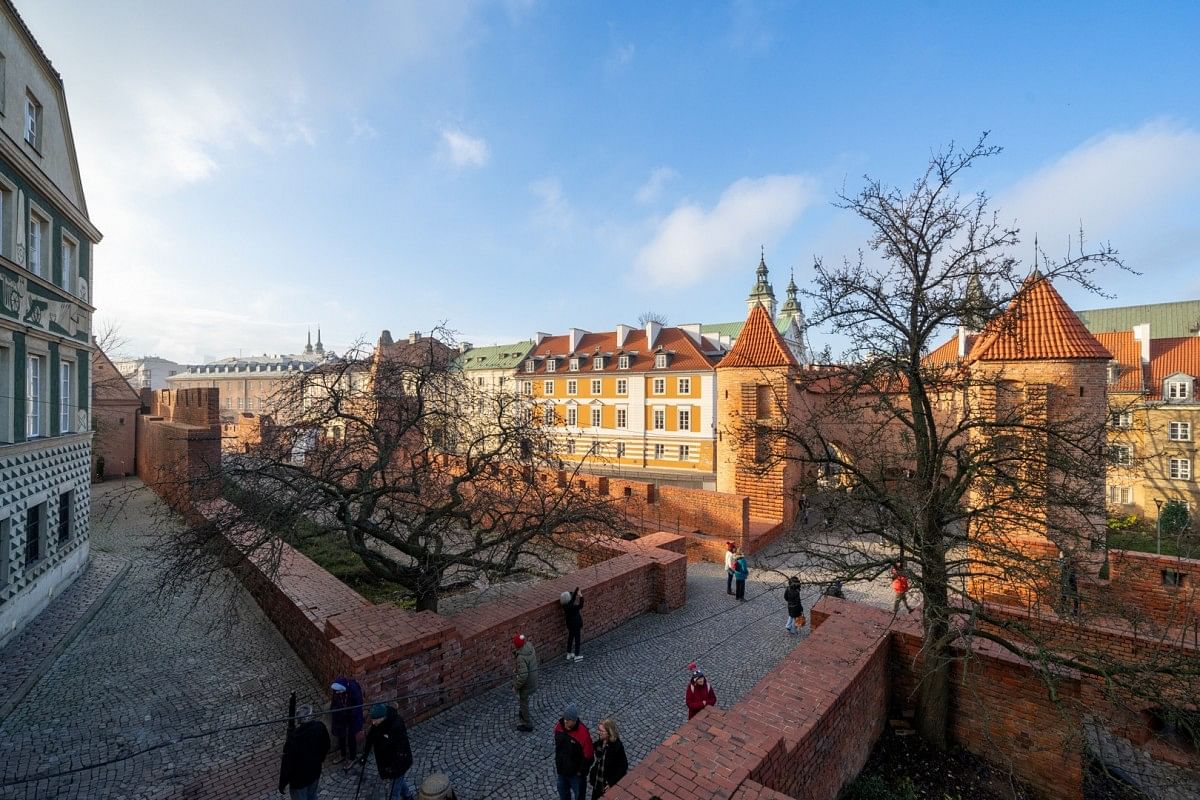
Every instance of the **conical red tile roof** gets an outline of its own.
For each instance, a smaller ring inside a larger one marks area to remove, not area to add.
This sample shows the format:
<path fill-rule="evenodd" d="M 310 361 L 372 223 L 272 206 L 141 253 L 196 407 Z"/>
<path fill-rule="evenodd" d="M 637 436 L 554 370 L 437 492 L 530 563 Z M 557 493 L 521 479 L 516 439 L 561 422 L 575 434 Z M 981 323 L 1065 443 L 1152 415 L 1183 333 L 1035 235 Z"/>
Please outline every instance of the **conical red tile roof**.
<path fill-rule="evenodd" d="M 798 366 L 796 359 L 761 304 L 755 304 L 729 353 L 718 363 L 717 368 L 736 367 L 767 367 Z"/>
<path fill-rule="evenodd" d="M 1111 353 L 1082 323 L 1047 279 L 1035 272 L 1027 280 L 1006 311 L 988 324 L 971 349 L 968 361 L 1060 360 L 1065 359 L 1112 359 Z"/>

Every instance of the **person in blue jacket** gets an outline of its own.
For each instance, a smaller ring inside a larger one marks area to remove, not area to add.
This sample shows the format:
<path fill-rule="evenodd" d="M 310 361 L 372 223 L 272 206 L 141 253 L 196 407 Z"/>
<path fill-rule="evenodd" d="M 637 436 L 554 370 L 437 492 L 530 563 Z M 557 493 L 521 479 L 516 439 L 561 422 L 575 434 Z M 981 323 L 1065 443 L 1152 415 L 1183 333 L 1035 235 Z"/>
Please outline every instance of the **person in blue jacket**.
<path fill-rule="evenodd" d="M 736 559 L 734 565 L 735 596 L 738 601 L 745 600 L 745 584 L 749 574 L 747 561 L 742 550 L 739 548 L 737 552 Z"/>
<path fill-rule="evenodd" d="M 357 757 L 357 738 L 363 727 L 365 714 L 361 687 L 354 679 L 338 676 L 331 686 L 332 694 L 330 709 L 332 734 L 337 742 L 339 756 L 337 764 L 346 759 L 349 768 Z"/>

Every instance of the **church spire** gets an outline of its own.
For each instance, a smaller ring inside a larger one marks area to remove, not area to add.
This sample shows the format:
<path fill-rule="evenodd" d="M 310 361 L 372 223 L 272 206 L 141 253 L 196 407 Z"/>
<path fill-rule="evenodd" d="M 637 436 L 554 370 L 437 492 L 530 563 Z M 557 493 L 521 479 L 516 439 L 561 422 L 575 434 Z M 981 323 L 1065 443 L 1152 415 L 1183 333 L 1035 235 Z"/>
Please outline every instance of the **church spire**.
<path fill-rule="evenodd" d="M 306 345 L 304 350 L 305 354 L 313 354 L 313 349 L 311 333 L 311 328 L 307 333 Z"/>
<path fill-rule="evenodd" d="M 321 334 L 320 327 L 318 324 L 318 331 L 317 340 L 315 348 L 315 352 L 318 354 L 324 354 L 324 348 L 321 339 Z"/>
<path fill-rule="evenodd" d="M 748 311 L 753 309 L 755 305 L 762 304 L 770 317 L 774 319 L 776 312 L 776 299 L 772 288 L 769 282 L 768 269 L 765 263 L 765 247 L 760 250 L 760 262 L 756 270 L 756 281 L 747 299 L 747 305 Z"/>

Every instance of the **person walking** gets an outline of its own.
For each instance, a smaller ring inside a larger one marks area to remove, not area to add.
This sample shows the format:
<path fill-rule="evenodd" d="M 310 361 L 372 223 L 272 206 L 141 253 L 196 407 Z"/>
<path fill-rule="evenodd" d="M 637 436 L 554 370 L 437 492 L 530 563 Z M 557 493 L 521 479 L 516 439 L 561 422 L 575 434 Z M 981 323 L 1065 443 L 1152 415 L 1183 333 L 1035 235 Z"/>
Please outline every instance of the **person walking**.
<path fill-rule="evenodd" d="M 589 777 L 593 800 L 601 798 L 607 789 L 617 783 L 628 772 L 628 762 L 623 743 L 620 740 L 619 731 L 614 720 L 607 718 L 600 721 L 598 728 L 598 736 L 593 743 L 594 761 Z"/>
<path fill-rule="evenodd" d="M 737 547 L 734 542 L 730 541 L 727 544 L 727 550 L 725 554 L 725 566 L 727 573 L 727 595 L 733 595 L 734 566 L 736 559 L 736 553 Z"/>
<path fill-rule="evenodd" d="M 533 728 L 529 710 L 529 697 L 536 691 L 538 663 L 536 653 L 531 641 L 521 633 L 512 638 L 514 658 L 514 689 L 519 699 L 519 722 L 516 730 L 523 732 L 531 732 Z"/>
<path fill-rule="evenodd" d="M 290 800 L 318 800 L 319 781 L 323 763 L 330 749 L 330 737 L 325 725 L 314 717 L 314 711 L 311 705 L 304 705 L 297 709 L 295 716 L 296 727 L 288 733 L 280 766 L 279 793 L 290 790 Z"/>
<path fill-rule="evenodd" d="M 573 703 L 567 705 L 554 730 L 555 752 L 555 764 L 557 776 L 557 787 L 560 800 L 585 800 L 586 792 L 586 781 L 594 755 L 589 731 L 579 720 L 577 707 Z"/>
<path fill-rule="evenodd" d="M 736 553 L 736 557 L 734 565 L 735 596 L 737 600 L 741 601 L 745 600 L 745 584 L 749 574 L 747 561 L 740 547 Z"/>
<path fill-rule="evenodd" d="M 584 601 L 580 590 L 577 586 L 573 592 L 563 592 L 560 598 L 568 634 L 566 660 L 578 662 L 584 660 L 580 653 L 582 622 L 581 611 Z"/>
<path fill-rule="evenodd" d="M 896 615 L 901 604 L 902 603 L 910 614 L 913 610 L 908 601 L 906 595 L 909 588 L 909 582 L 901 562 L 897 562 L 893 564 L 892 573 L 892 588 L 895 595 L 893 614 Z"/>
<path fill-rule="evenodd" d="M 823 592 L 823 595 L 840 599 L 845 599 L 842 580 L 835 580 L 827 586 Z"/>
<path fill-rule="evenodd" d="M 695 662 L 688 665 L 692 675 L 685 693 L 685 701 L 688 711 L 688 720 L 694 717 L 707 706 L 715 706 L 717 702 L 715 691 L 703 672 L 699 670 Z"/>
<path fill-rule="evenodd" d="M 1060 551 L 1059 561 L 1060 577 L 1060 601 L 1061 613 L 1076 616 L 1080 615 L 1080 599 L 1077 573 L 1073 560 L 1065 551 Z"/>
<path fill-rule="evenodd" d="M 794 635 L 805 626 L 804 609 L 801 594 L 802 587 L 798 574 L 790 577 L 784 593 L 784 599 L 787 606 L 788 619 L 785 630 Z"/>
<path fill-rule="evenodd" d="M 332 734 L 337 743 L 339 757 L 335 763 L 346 761 L 346 769 L 350 768 L 357 757 L 357 738 L 363 727 L 365 712 L 361 687 L 356 680 L 339 675 L 331 685 L 332 694 L 330 708 Z"/>
<path fill-rule="evenodd" d="M 405 775 L 412 766 L 413 758 L 405 724 L 398 711 L 394 707 L 377 702 L 370 709 L 371 728 L 367 735 L 359 763 L 363 765 L 374 751 L 379 781 L 378 785 L 383 791 L 383 800 L 413 800 L 413 793 L 407 782 Z"/>

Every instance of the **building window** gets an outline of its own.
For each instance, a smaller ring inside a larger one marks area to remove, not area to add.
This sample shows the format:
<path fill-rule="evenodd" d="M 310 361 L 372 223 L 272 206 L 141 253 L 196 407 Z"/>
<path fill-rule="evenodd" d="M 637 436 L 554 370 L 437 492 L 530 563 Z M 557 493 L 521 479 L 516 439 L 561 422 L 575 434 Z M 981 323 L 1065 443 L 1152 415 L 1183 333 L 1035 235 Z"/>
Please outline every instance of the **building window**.
<path fill-rule="evenodd" d="M 554 381 L 548 380 L 543 382 L 543 394 L 547 396 L 554 396 Z"/>
<path fill-rule="evenodd" d="M 653 394 L 658 395 L 663 395 L 666 391 L 666 382 L 665 378 L 653 378 Z"/>
<path fill-rule="evenodd" d="M 565 447 L 566 452 L 573 455 L 575 451 L 575 444 L 573 440 L 567 440 Z"/>
<path fill-rule="evenodd" d="M 75 243 L 64 236 L 61 245 L 62 266 L 61 285 L 64 290 L 70 293 L 74 293 L 76 284 L 75 276 L 77 267 L 76 254 L 77 247 Z"/>
<path fill-rule="evenodd" d="M 577 425 L 577 409 L 574 405 L 567 408 L 567 419 L 566 424 L 573 427 Z"/>
<path fill-rule="evenodd" d="M 580 365 L 580 358 L 571 358 L 569 361 L 569 371 L 574 372 L 579 371 Z"/>
<path fill-rule="evenodd" d="M 72 373 L 73 363 L 64 361 L 60 365 L 60 423 L 59 427 L 60 433 L 69 433 L 72 429 L 71 421 L 72 413 L 72 390 L 73 386 Z"/>
<path fill-rule="evenodd" d="M 521 391 L 524 395 L 528 396 L 532 394 L 532 381 L 523 381 L 521 384 Z"/>
<path fill-rule="evenodd" d="M 556 371 L 557 364 L 556 359 L 551 358 L 547 358 L 546 363 L 546 372 L 552 372 Z"/>
<path fill-rule="evenodd" d="M 1167 397 L 1171 400 L 1183 400 L 1189 398 L 1189 382 L 1185 381 L 1167 381 Z"/>
<path fill-rule="evenodd" d="M 690 431 L 690 408 L 680 408 L 678 411 L 678 430 L 683 431 Z"/>
<path fill-rule="evenodd" d="M 1184 588 L 1186 573 L 1174 570 L 1161 570 L 1161 582 L 1163 586 L 1175 588 Z"/>
<path fill-rule="evenodd" d="M 628 379 L 621 378 L 616 380 L 616 394 L 620 396 L 626 396 L 628 393 Z"/>
<path fill-rule="evenodd" d="M 1190 480 L 1192 475 L 1191 464 L 1191 460 L 1186 458 L 1171 458 L 1169 462 L 1169 476 L 1171 479 L 1186 480 Z"/>
<path fill-rule="evenodd" d="M 24 119 L 24 140 L 40 152 L 41 144 L 42 114 L 42 106 L 31 93 L 27 93 L 25 100 Z"/>
<path fill-rule="evenodd" d="M 28 360 L 26 382 L 26 438 L 33 438 L 45 435 L 44 432 L 42 410 L 43 396 L 44 356 L 30 356 Z"/>
<path fill-rule="evenodd" d="M 66 542 L 71 538 L 73 531 L 73 521 L 72 517 L 73 499 L 73 489 L 59 494 L 58 513 L 58 542 L 60 545 Z"/>
<path fill-rule="evenodd" d="M 1190 429 L 1191 423 L 1187 422 L 1174 421 L 1169 423 L 1168 438 L 1173 441 L 1191 441 L 1191 436 Z"/>
<path fill-rule="evenodd" d="M 577 381 L 573 379 L 567 381 L 567 395 L 577 395 Z"/>
<path fill-rule="evenodd" d="M 225 405 L 226 409 L 231 409 L 232 407 L 232 398 L 227 396 L 225 399 Z"/>
<path fill-rule="evenodd" d="M 654 458 L 657 460 L 663 460 L 665 457 L 665 445 L 661 444 L 654 444 Z"/>
<path fill-rule="evenodd" d="M 627 407 L 623 406 L 618 406 L 616 409 L 616 428 L 622 429 L 627 428 L 627 422 L 628 416 Z"/>
<path fill-rule="evenodd" d="M 1132 414 L 1126 410 L 1125 412 L 1113 412 L 1111 415 L 1111 424 L 1113 428 L 1127 429 L 1131 427 L 1132 423 Z"/>
<path fill-rule="evenodd" d="M 665 353 L 658 353 L 655 357 L 655 368 L 666 368 L 668 365 L 668 355 Z"/>
<path fill-rule="evenodd" d="M 602 415 L 600 407 L 596 406 L 596 407 L 591 408 L 591 427 L 601 427 L 601 417 Z"/>
<path fill-rule="evenodd" d="M 525 362 L 525 370 L 527 373 L 531 373 L 535 371 L 536 367 L 536 362 L 532 359 L 530 359 Z"/>
<path fill-rule="evenodd" d="M 1130 505 L 1132 502 L 1132 489 L 1129 487 L 1115 486 L 1108 486 L 1108 500 L 1111 505 Z"/>
<path fill-rule="evenodd" d="M 592 395 L 601 395 L 601 379 L 593 379 L 590 383 L 590 389 Z"/>
<path fill-rule="evenodd" d="M 630 356 L 626 355 L 621 355 L 618 359 L 618 369 L 625 370 L 630 369 Z"/>
<path fill-rule="evenodd" d="M 689 460 L 690 456 L 690 445 L 680 445 L 678 448 L 678 460 L 683 461 Z"/>
<path fill-rule="evenodd" d="M 601 454 L 602 449 L 599 440 L 592 440 L 588 451 L 589 455 L 597 455 Z"/>
<path fill-rule="evenodd" d="M 1116 445 L 1112 447 L 1114 463 L 1120 466 L 1127 466 L 1132 464 L 1132 459 L 1131 448 L 1126 445 Z"/>
<path fill-rule="evenodd" d="M 13 377 L 12 373 L 13 361 L 12 349 L 10 347 L 0 346 L 0 442 L 12 443 L 15 433 L 15 426 L 13 416 L 14 401 L 13 392 Z"/>
<path fill-rule="evenodd" d="M 686 395 L 690 395 L 690 378 L 678 378 L 678 394 L 686 396 Z"/>
<path fill-rule="evenodd" d="M 623 458 L 625 455 L 625 442 L 617 442 L 615 448 L 616 458 Z"/>
<path fill-rule="evenodd" d="M 15 189 L 5 181 L 0 183 L 0 254 L 15 260 L 15 250 L 13 243 L 15 203 Z"/>
<path fill-rule="evenodd" d="M 554 407 L 550 405 L 544 406 L 544 425 L 552 425 L 556 424 L 556 417 Z"/>
<path fill-rule="evenodd" d="M 237 400 L 237 409 L 239 410 L 243 410 L 243 399 L 239 397 Z"/>
<path fill-rule="evenodd" d="M 665 409 L 661 408 L 654 408 L 652 414 L 652 426 L 654 430 L 665 430 Z"/>
<path fill-rule="evenodd" d="M 50 271 L 47 261 L 48 252 L 46 247 L 49 237 L 49 222 L 37 212 L 31 209 L 29 224 L 29 234 L 27 246 L 27 266 L 32 273 L 39 276 L 49 276 Z"/>
<path fill-rule="evenodd" d="M 593 370 L 603 370 L 605 365 L 604 364 L 604 360 L 605 360 L 603 356 L 598 356 L 593 358 Z"/>
<path fill-rule="evenodd" d="M 28 508 L 26 516 L 26 539 L 24 559 L 24 565 L 26 569 L 35 564 L 43 556 L 44 546 L 46 503 L 42 502 Z"/>

